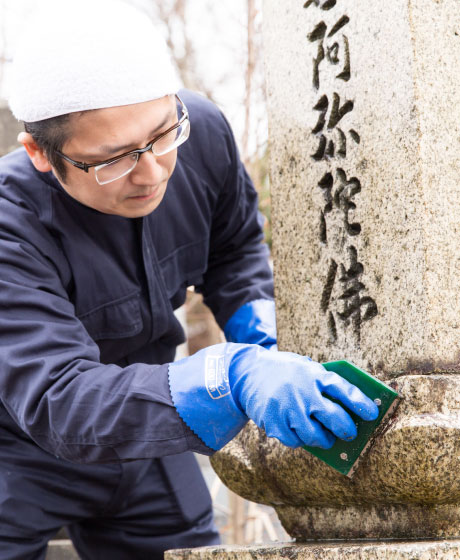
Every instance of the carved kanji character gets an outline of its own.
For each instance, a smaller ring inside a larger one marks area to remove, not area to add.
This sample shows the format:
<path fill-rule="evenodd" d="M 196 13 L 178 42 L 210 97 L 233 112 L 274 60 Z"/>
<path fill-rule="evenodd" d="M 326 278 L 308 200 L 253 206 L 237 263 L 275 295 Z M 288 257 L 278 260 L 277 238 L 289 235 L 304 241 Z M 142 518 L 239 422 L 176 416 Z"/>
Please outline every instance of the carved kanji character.
<path fill-rule="evenodd" d="M 337 313 L 340 320 L 347 326 L 351 324 L 355 335 L 360 341 L 361 326 L 363 321 L 372 320 L 378 313 L 378 309 L 376 303 L 371 297 L 367 296 L 362 297 L 361 292 L 366 288 L 360 279 L 364 269 L 362 263 L 358 262 L 357 249 L 351 245 L 348 249 L 350 264 L 348 268 L 341 264 L 339 280 L 342 285 L 342 290 L 338 300 L 343 301 L 343 310 Z"/>
<path fill-rule="evenodd" d="M 318 48 L 316 58 L 313 59 L 313 84 L 315 89 L 319 89 L 320 83 L 320 76 L 319 72 L 321 63 L 326 59 L 331 65 L 336 66 L 340 64 L 340 69 L 335 77 L 347 82 L 350 78 L 350 51 L 348 37 L 339 31 L 350 22 L 349 16 L 343 15 L 329 31 L 329 33 L 326 25 L 323 21 L 317 24 L 315 28 L 306 36 L 310 42 L 318 42 Z"/>
<path fill-rule="evenodd" d="M 334 205 L 343 212 L 344 223 L 347 234 L 351 236 L 357 236 L 361 231 L 361 225 L 358 223 L 350 223 L 349 218 L 349 211 L 356 209 L 356 204 L 352 201 L 353 197 L 361 191 L 361 185 L 359 180 L 355 176 L 348 180 L 344 171 L 345 170 L 339 168 L 337 171 L 337 177 L 339 184 L 334 194 Z"/>
<path fill-rule="evenodd" d="M 347 139 L 343 129 L 337 126 L 346 114 L 352 111 L 354 107 L 354 102 L 350 100 L 346 100 L 341 106 L 340 101 L 340 97 L 337 93 L 333 93 L 333 101 L 329 112 L 329 98 L 324 94 L 312 109 L 320 113 L 318 120 L 311 133 L 318 135 L 319 144 L 316 151 L 312 154 L 312 158 L 318 161 L 324 159 L 332 158 L 336 155 L 340 157 L 346 157 L 347 151 Z M 351 128 L 348 132 L 352 139 L 359 144 L 360 140 L 359 134 Z M 327 118 L 328 110 L 330 116 Z M 334 136 L 338 139 L 336 143 Z"/>
<path fill-rule="evenodd" d="M 343 169 L 338 168 L 336 186 L 334 191 L 334 178 L 330 172 L 325 173 L 318 183 L 318 187 L 321 189 L 324 199 L 324 205 L 321 211 L 320 222 L 320 241 L 327 244 L 327 230 L 326 215 L 333 211 L 333 207 L 341 211 L 343 216 L 343 222 L 347 234 L 351 236 L 359 235 L 361 231 L 361 225 L 356 222 L 350 222 L 349 215 L 350 210 L 354 210 L 357 207 L 352 198 L 361 191 L 361 182 L 355 177 L 347 179 L 346 174 Z"/>

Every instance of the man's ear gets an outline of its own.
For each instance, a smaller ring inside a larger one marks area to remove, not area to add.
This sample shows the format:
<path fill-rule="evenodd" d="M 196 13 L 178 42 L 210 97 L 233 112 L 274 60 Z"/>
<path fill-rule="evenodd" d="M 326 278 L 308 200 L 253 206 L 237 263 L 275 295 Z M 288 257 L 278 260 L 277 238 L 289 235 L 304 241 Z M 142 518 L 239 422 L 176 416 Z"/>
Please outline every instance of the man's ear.
<path fill-rule="evenodd" d="M 23 145 L 27 152 L 34 166 L 38 171 L 42 172 L 46 172 L 51 171 L 52 167 L 45 154 L 41 148 L 39 148 L 30 133 L 25 132 L 21 132 L 18 136 L 18 141 Z"/>

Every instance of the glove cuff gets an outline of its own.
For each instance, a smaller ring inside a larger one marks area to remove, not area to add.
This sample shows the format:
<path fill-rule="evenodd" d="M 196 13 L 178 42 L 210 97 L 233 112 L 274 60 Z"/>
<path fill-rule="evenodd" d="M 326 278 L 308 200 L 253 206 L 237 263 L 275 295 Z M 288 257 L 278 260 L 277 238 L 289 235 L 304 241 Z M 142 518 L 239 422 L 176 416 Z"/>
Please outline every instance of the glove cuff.
<path fill-rule="evenodd" d="M 246 303 L 235 312 L 229 319 L 224 328 L 224 333 L 226 338 L 229 342 L 255 344 L 262 346 L 268 349 L 275 345 L 277 341 L 276 330 L 275 302 L 272 300 L 259 299 Z"/>
<path fill-rule="evenodd" d="M 179 415 L 186 425 L 211 449 L 218 450 L 228 443 L 244 426 L 248 419 L 236 403 L 233 397 L 228 374 L 230 363 L 235 353 L 249 346 L 241 344 L 218 344 L 200 351 L 188 358 L 169 364 L 169 382 L 172 399 Z"/>

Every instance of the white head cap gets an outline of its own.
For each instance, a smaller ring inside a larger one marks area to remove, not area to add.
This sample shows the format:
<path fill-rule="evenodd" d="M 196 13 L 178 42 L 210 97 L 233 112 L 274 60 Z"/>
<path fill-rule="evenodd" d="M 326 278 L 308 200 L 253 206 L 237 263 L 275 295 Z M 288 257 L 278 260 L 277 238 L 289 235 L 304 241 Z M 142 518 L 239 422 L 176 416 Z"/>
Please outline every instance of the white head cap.
<path fill-rule="evenodd" d="M 29 21 L 19 41 L 13 59 L 9 102 L 11 110 L 18 120 L 33 122 L 73 112 L 132 104 L 160 98 L 178 91 L 180 85 L 166 45 L 160 33 L 145 14 L 121 0 L 39 0 L 37 13 Z"/>

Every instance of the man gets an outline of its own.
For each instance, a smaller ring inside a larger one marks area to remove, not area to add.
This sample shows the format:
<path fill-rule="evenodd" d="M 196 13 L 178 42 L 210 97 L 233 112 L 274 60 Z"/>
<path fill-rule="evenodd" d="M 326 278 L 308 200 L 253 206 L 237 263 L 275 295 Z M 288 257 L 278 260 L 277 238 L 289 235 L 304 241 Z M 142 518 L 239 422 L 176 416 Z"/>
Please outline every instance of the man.
<path fill-rule="evenodd" d="M 61 525 L 66 525 L 81 558 L 161 558 L 166 549 L 218 543 L 209 496 L 191 451 L 210 455 L 235 436 L 250 418 L 286 445 L 295 447 L 306 444 L 330 447 L 337 436 L 348 440 L 356 436 L 356 428 L 346 410 L 323 395 L 330 395 L 367 420 L 377 417 L 377 406 L 354 387 L 307 358 L 276 350 L 272 280 L 258 219 L 256 194 L 239 160 L 232 133 L 221 112 L 200 96 L 179 89 L 166 50 L 155 29 L 138 11 L 117 0 L 41 3 L 16 52 L 10 105 L 17 118 L 25 122 L 25 132 L 18 136 L 24 147 L 0 160 L 0 506 L 0 558 L 44 558 L 47 541 Z M 174 363 L 175 347 L 185 338 L 172 310 L 183 304 L 189 284 L 201 291 L 229 340 Z"/>

